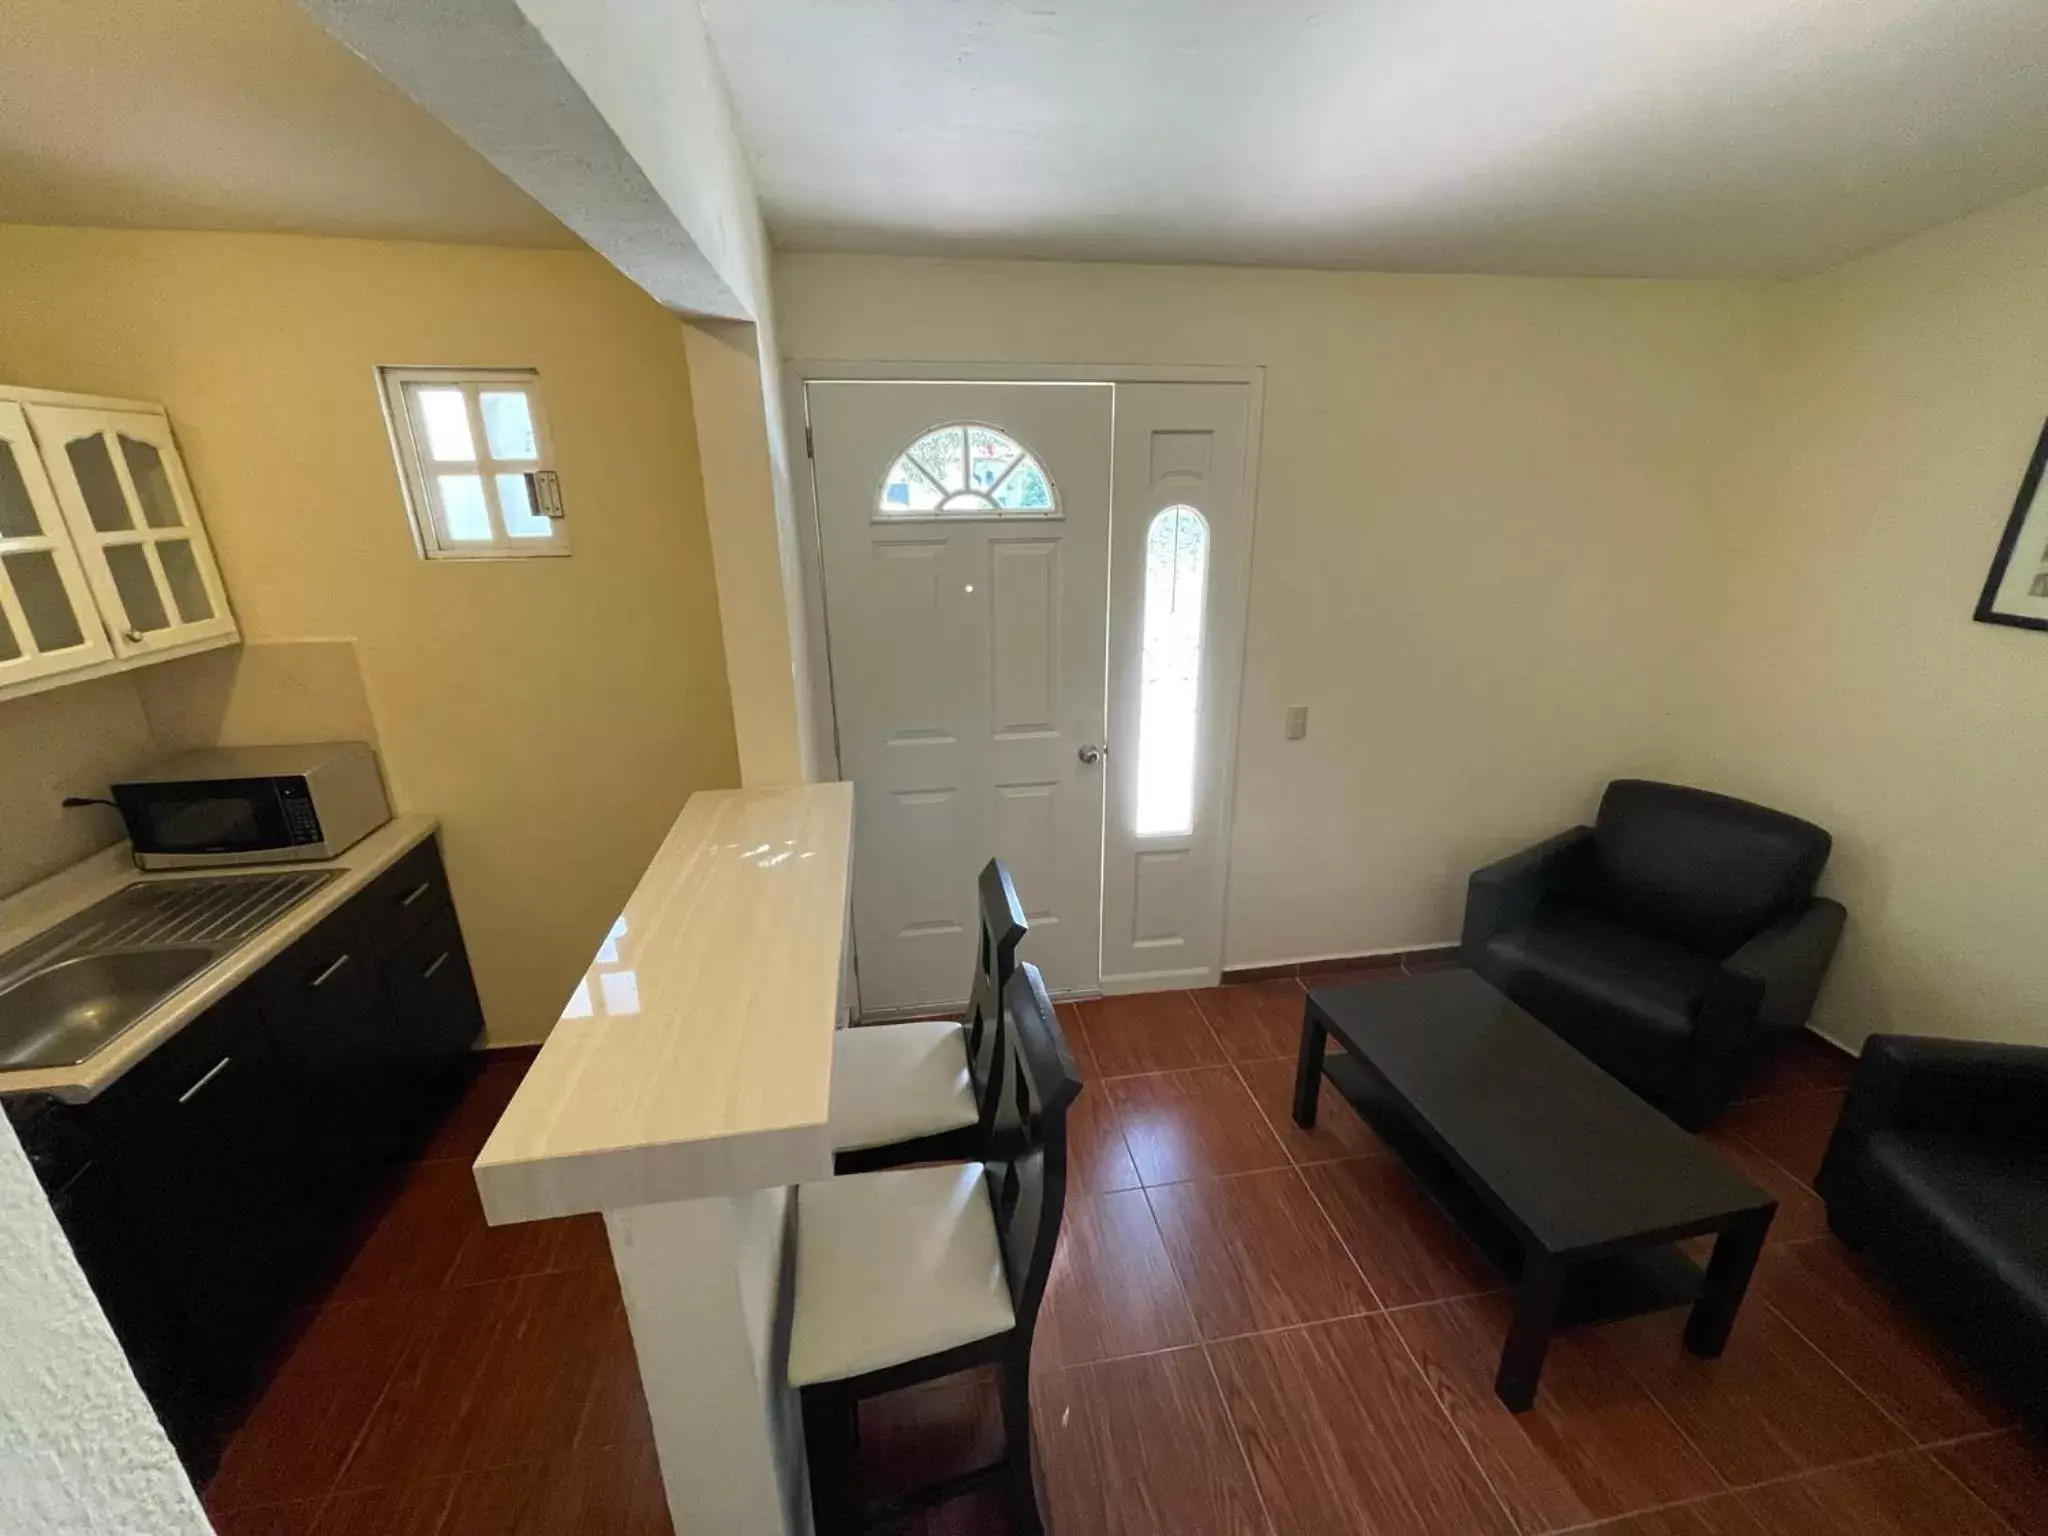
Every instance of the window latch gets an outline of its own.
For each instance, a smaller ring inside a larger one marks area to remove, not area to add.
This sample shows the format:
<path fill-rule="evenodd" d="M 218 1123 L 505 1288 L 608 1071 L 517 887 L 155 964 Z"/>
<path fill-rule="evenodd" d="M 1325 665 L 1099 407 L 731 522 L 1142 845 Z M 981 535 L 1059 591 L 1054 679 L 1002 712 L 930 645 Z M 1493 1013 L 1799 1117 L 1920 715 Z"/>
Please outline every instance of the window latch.
<path fill-rule="evenodd" d="M 566 517 L 558 473 L 549 469 L 525 472 L 530 502 L 536 514 L 560 521 Z"/>

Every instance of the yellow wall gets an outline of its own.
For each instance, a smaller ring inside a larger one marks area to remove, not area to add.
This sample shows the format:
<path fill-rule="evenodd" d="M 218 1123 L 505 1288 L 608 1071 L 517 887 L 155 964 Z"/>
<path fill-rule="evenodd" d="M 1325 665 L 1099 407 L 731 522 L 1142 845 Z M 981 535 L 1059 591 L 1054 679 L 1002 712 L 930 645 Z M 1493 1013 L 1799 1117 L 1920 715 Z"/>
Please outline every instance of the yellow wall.
<path fill-rule="evenodd" d="M 747 322 L 692 320 L 683 325 L 691 372 L 711 541 L 721 605 L 724 645 L 742 778 L 750 786 L 800 783 L 810 776 L 803 695 L 809 684 L 802 668 L 802 630 L 789 617 L 800 609 L 801 578 L 794 566 L 794 539 L 782 536 L 789 487 L 778 484 L 779 432 L 772 432 L 769 405 L 774 379 L 762 379 L 758 326 Z"/>
<path fill-rule="evenodd" d="M 680 324 L 594 255 L 256 235 L 115 232 L 0 227 L 0 379 L 19 384 L 161 400 L 170 410 L 245 633 L 254 640 L 354 636 L 392 790 L 401 809 L 438 814 L 494 1042 L 539 1039 L 688 793 L 739 777 Z M 539 370 L 575 542 L 568 560 L 423 563 L 413 549 L 371 371 L 377 363 L 533 366 Z"/>
<path fill-rule="evenodd" d="M 1243 965 L 1454 941 L 1469 869 L 1589 813 L 1605 780 L 1661 758 L 1679 660 L 1694 639 L 1723 462 L 1760 364 L 1767 304 L 1759 290 L 1735 284 L 1444 277 L 790 255 L 775 264 L 777 303 L 787 352 L 805 359 L 1263 365 L 1267 384 L 1239 737 L 1225 964 Z M 1307 740 L 1282 739 L 1288 706 L 1310 706 Z"/>
<path fill-rule="evenodd" d="M 1818 820 L 1837 836 L 1828 884 L 1850 909 L 1849 929 L 1817 1014 L 1821 1029 L 1852 1045 L 1879 1030 L 2048 1042 L 2048 973 L 2041 956 L 2048 901 L 2048 635 L 1974 623 L 1970 617 L 2048 405 L 2048 191 L 1920 236 L 1888 251 L 1791 286 L 1779 297 L 1780 344 L 1763 376 L 1741 477 L 1722 510 L 1714 617 L 1684 690 L 1693 703 L 1670 766 Z"/>

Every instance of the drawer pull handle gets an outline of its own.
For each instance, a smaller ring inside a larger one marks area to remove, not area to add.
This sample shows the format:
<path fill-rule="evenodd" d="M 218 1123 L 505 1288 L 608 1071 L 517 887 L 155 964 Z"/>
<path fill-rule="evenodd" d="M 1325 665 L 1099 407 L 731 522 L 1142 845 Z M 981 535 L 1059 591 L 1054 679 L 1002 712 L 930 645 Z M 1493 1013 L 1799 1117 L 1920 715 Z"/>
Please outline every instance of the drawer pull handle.
<path fill-rule="evenodd" d="M 451 957 L 452 951 L 444 951 L 422 971 L 422 979 L 431 979 L 445 964 Z"/>
<path fill-rule="evenodd" d="M 428 893 L 432 887 L 432 881 L 423 881 L 400 900 L 400 907 L 409 907 L 416 901 Z"/>
<path fill-rule="evenodd" d="M 309 983 L 309 989 L 318 989 L 349 963 L 351 957 L 348 953 L 343 953 L 321 970 Z"/>
<path fill-rule="evenodd" d="M 179 1095 L 177 1102 L 182 1105 L 190 1101 L 230 1065 L 232 1057 L 224 1057 Z"/>

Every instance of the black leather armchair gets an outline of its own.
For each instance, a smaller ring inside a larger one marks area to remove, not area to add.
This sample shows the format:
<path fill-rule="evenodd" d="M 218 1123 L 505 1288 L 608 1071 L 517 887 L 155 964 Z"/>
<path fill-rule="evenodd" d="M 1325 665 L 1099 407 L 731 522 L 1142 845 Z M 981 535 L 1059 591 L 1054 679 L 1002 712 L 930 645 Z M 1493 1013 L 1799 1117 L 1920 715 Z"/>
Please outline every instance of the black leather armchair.
<path fill-rule="evenodd" d="M 1876 1036 L 1867 1041 L 1817 1181 L 1834 1231 L 1853 1247 L 1861 1248 L 1967 1354 L 2035 1420 L 2048 1420 L 2048 1048 L 1898 1036 Z"/>
<path fill-rule="evenodd" d="M 1589 1058 L 1694 1130 L 1720 1112 L 1737 1086 L 1790 1042 L 1809 1015 L 1846 918 L 1841 904 L 1812 894 L 1832 846 L 1828 832 L 1797 818 L 1707 791 L 1640 780 L 1610 783 L 1593 826 L 1575 828 L 1470 876 L 1461 947 L 1463 961 Z"/>

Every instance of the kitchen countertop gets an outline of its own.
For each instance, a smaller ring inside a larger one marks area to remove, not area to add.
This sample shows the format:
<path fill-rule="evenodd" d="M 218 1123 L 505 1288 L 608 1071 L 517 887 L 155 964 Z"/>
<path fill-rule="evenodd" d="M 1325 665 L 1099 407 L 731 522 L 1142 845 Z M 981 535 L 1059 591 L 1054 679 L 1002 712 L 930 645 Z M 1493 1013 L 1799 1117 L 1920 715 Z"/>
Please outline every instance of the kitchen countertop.
<path fill-rule="evenodd" d="M 853 807 L 850 784 L 698 792 L 672 827 L 473 1168 L 488 1220 L 503 1223 L 776 1188 L 831 1174 L 832 1157 L 828 1127 L 831 1063 L 842 988 Z"/>
<path fill-rule="evenodd" d="M 341 873 L 200 975 L 196 976 L 85 1061 L 72 1065 L 0 1072 L 0 1094 L 43 1091 L 69 1102 L 88 1102 L 165 1041 L 252 975 L 438 829 L 438 818 L 401 815 L 331 860 L 145 873 L 135 869 L 126 843 L 118 844 L 0 902 L 0 953 L 5 953 L 97 901 L 133 883 L 205 876 L 337 870 Z"/>

